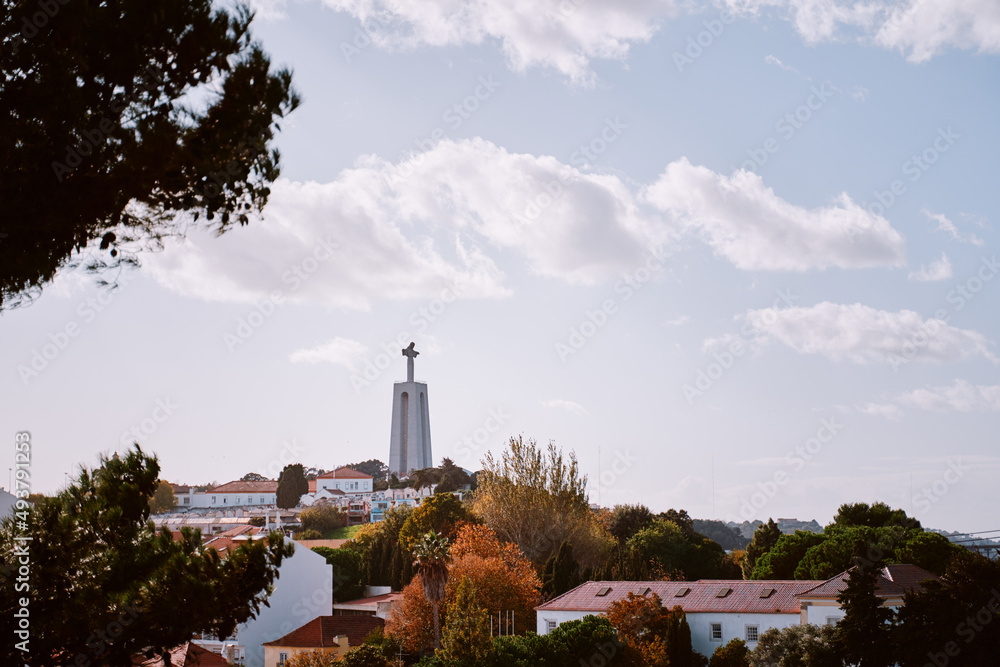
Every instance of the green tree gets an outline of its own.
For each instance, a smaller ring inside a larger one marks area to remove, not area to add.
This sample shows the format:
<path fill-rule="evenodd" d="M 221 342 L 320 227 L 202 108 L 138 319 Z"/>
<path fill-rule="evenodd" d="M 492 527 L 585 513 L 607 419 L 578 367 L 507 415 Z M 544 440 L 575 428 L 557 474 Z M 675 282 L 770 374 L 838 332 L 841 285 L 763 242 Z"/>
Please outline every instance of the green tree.
<path fill-rule="evenodd" d="M 337 529 L 348 525 L 348 515 L 336 507 L 331 505 L 319 504 L 302 511 L 299 516 L 303 530 L 314 530 L 325 537 Z"/>
<path fill-rule="evenodd" d="M 724 560 L 725 552 L 718 544 L 692 531 L 686 533 L 676 522 L 658 518 L 653 524 L 641 530 L 628 540 L 626 548 L 632 555 L 632 562 L 638 564 L 642 569 L 633 573 L 637 579 L 673 577 L 690 580 L 720 578 L 725 578 Z"/>
<path fill-rule="evenodd" d="M 729 642 L 717 648 L 711 657 L 708 663 L 708 667 L 750 667 L 749 657 L 751 652 L 746 646 L 745 641 L 738 639 L 734 639 Z"/>
<path fill-rule="evenodd" d="M 267 481 L 267 478 L 260 474 L 255 472 L 249 472 L 239 479 L 242 481 Z"/>
<path fill-rule="evenodd" d="M 908 517 L 902 509 L 894 509 L 882 502 L 877 502 L 871 505 L 863 503 L 841 504 L 831 525 L 835 525 L 843 527 L 858 526 L 863 526 L 871 528 L 881 528 L 891 526 L 899 526 L 903 528 L 921 530 L 921 524 L 917 519 Z"/>
<path fill-rule="evenodd" d="M 554 650 L 565 657 L 565 661 L 557 664 L 576 665 L 582 663 L 588 665 L 599 663 L 609 667 L 620 664 L 623 646 L 619 641 L 614 628 L 606 617 L 589 615 L 580 620 L 567 621 L 560 624 L 546 636 L 553 645 Z"/>
<path fill-rule="evenodd" d="M 757 645 L 749 657 L 750 667 L 842 667 L 843 663 L 838 653 L 836 640 L 837 632 L 834 626 L 818 626 L 809 624 L 791 626 L 783 629 L 772 628 L 764 632 L 760 637 Z"/>
<path fill-rule="evenodd" d="M 164 481 L 160 481 L 150 501 L 150 512 L 153 514 L 159 514 L 168 512 L 176 507 L 177 500 L 174 494 L 172 485 Z"/>
<path fill-rule="evenodd" d="M 442 658 L 453 661 L 461 667 L 474 667 L 483 659 L 490 649 L 491 640 L 486 611 L 479 606 L 471 580 L 467 577 L 463 577 L 458 586 L 454 601 L 448 606 L 446 630 L 442 639 Z"/>
<path fill-rule="evenodd" d="M 297 506 L 302 495 L 307 494 L 309 486 L 306 480 L 302 464 L 295 463 L 285 466 L 279 477 L 276 495 L 276 503 L 279 508 L 290 509 Z"/>
<path fill-rule="evenodd" d="M 976 667 L 995 663 L 1000 641 L 1000 563 L 963 549 L 955 554 L 940 581 L 924 581 L 922 590 L 913 590 L 904 597 L 904 605 L 899 609 L 893 638 L 897 651 L 896 657 L 903 667 L 923 667 L 927 664 L 948 665 L 952 667 Z"/>
<path fill-rule="evenodd" d="M 267 598 L 281 562 L 294 551 L 277 532 L 233 549 L 224 561 L 214 549 L 203 547 L 199 533 L 184 529 L 177 540 L 166 530 L 158 534 L 149 518 L 149 500 L 158 485 L 159 463 L 136 446 L 122 456 L 102 458 L 97 469 L 84 469 L 64 491 L 35 505 L 26 518 L 26 529 L 19 528 L 9 519 L 0 524 L 0 556 L 4 562 L 16 562 L 17 535 L 31 534 L 31 631 L 29 657 L 20 654 L 8 640 L 0 656 L 0 664 L 40 664 L 82 664 L 78 655 L 114 667 L 132 665 L 132 656 L 140 652 L 161 656 L 199 631 L 229 637 L 239 624 L 257 614 Z M 12 619 L 22 595 L 6 584 L 0 588 L 0 609 L 4 618 Z M 177 600 L 199 600 L 182 614 L 177 613 Z M 97 631 L 110 627 L 120 628 L 120 634 Z"/>
<path fill-rule="evenodd" d="M 762 580 L 776 579 L 781 580 L 791 580 L 796 578 L 796 571 L 800 563 L 812 547 L 824 543 L 825 535 L 803 531 L 797 531 L 793 534 L 781 536 L 770 550 L 759 557 L 752 572 L 751 579 Z"/>
<path fill-rule="evenodd" d="M 625 505 L 615 505 L 605 522 L 605 526 L 610 534 L 620 545 L 624 545 L 634 534 L 652 524 L 655 518 L 649 508 L 643 505 Z"/>
<path fill-rule="evenodd" d="M 164 0 L 154 12 L 144 0 L 108 0 L 101 2 L 60 2 L 41 28 L 35 28 L 30 17 L 40 11 L 37 2 L 6 0 L 0 16 L 0 34 L 7 36 L 0 57 L 4 79 L 0 92 L 0 172 L 0 218 L 18 223 L 5 226 L 6 237 L 0 245 L 0 311 L 30 300 L 81 249 L 100 239 L 91 257 L 78 260 L 94 271 L 138 263 L 137 250 L 156 246 L 164 236 L 182 235 L 194 218 L 217 233 L 249 223 L 252 212 L 262 210 L 279 173 L 279 154 L 270 147 L 279 120 L 299 105 L 288 69 L 272 73 L 269 58 L 248 30 L 254 15 L 242 4 L 231 13 L 209 0 Z"/>
<path fill-rule="evenodd" d="M 475 495 L 474 510 L 501 539 L 517 545 L 539 570 L 564 540 L 572 543 L 578 560 L 586 567 L 596 565 L 606 548 L 603 532 L 589 506 L 586 492 L 587 478 L 580 473 L 575 454 L 571 453 L 567 462 L 560 451 L 551 442 L 545 451 L 533 441 L 519 437 L 511 439 L 500 460 L 488 453 L 478 477 L 478 488 Z"/>
<path fill-rule="evenodd" d="M 450 560 L 448 539 L 431 531 L 424 536 L 413 548 L 413 552 L 419 565 L 418 573 L 425 596 L 432 606 L 432 614 L 435 643 L 435 649 L 441 649 L 441 635 L 439 611 L 439 606 L 445 595 L 445 588 L 448 577 L 448 564 Z"/>
<path fill-rule="evenodd" d="M 471 478 L 463 469 L 458 466 L 449 458 L 445 457 L 442 462 L 442 464 L 438 469 L 440 472 L 440 479 L 435 489 L 436 493 L 452 492 L 463 488 L 471 483 Z"/>
<path fill-rule="evenodd" d="M 333 584 L 333 598 L 335 602 L 344 602 L 360 598 L 364 592 L 363 580 L 365 565 L 358 552 L 342 548 L 336 549 L 320 546 L 311 549 L 325 558 L 326 562 L 332 566 Z"/>
<path fill-rule="evenodd" d="M 744 579 L 751 579 L 758 560 L 775 546 L 782 534 L 773 519 L 769 519 L 767 523 L 760 526 L 755 530 L 752 540 L 747 546 L 745 556 L 741 566 Z"/>
<path fill-rule="evenodd" d="M 556 554 L 552 555 L 547 562 L 542 577 L 542 593 L 552 597 L 559 596 L 581 584 L 581 574 L 579 564 L 573 557 L 572 545 L 564 540 Z"/>
<path fill-rule="evenodd" d="M 451 539 L 455 536 L 456 528 L 461 522 L 474 520 L 472 516 L 457 497 L 451 493 L 440 493 L 424 499 L 420 506 L 415 509 L 406 521 L 399 533 L 399 540 L 404 549 L 408 551 L 428 532 L 432 530 L 439 534 Z"/>
<path fill-rule="evenodd" d="M 363 645 L 347 652 L 341 664 L 345 667 L 388 667 L 389 663 L 378 647 L 370 645 Z"/>
<path fill-rule="evenodd" d="M 895 664 L 892 640 L 892 623 L 896 614 L 892 609 L 883 605 L 883 601 L 877 594 L 878 578 L 882 569 L 881 562 L 869 567 L 856 567 L 850 570 L 847 586 L 836 598 L 845 611 L 845 616 L 838 624 L 838 646 L 845 663 L 862 667 L 891 667 Z M 862 546 L 859 542 L 858 553 Z"/>
<path fill-rule="evenodd" d="M 380 460 L 372 459 L 363 462 L 350 464 L 347 467 L 364 474 L 370 475 L 375 483 L 388 481 L 388 466 Z"/>

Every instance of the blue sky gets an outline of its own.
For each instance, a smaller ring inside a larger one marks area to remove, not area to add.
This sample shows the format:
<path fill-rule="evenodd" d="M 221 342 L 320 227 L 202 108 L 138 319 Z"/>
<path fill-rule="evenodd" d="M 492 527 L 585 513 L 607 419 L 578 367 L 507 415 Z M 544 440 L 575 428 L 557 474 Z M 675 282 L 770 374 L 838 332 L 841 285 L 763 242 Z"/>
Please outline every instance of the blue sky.
<path fill-rule="evenodd" d="M 996 529 L 997 430 L 1000 412 L 996 175 L 1000 7 L 990 0 L 878 0 L 860 5 L 832 0 L 727 0 L 723 2 L 565 2 L 304 0 L 260 3 L 253 30 L 277 63 L 292 67 L 304 104 L 286 121 L 278 140 L 284 170 L 262 219 L 217 239 L 201 231 L 150 256 L 110 294 L 88 277 L 64 272 L 31 307 L 4 314 L 0 383 L 2 432 L 33 432 L 33 484 L 52 492 L 77 468 L 135 438 L 160 456 L 165 479 L 190 483 L 225 482 L 253 470 L 272 474 L 289 460 L 324 467 L 388 455 L 392 382 L 405 378 L 400 347 L 417 342 L 417 377 L 429 383 L 433 453 L 475 470 L 481 457 L 517 433 L 575 451 L 600 504 L 643 502 L 657 511 L 681 506 L 698 518 L 796 517 L 827 522 L 842 502 L 881 500 L 912 512 L 928 526 L 957 530 Z"/>

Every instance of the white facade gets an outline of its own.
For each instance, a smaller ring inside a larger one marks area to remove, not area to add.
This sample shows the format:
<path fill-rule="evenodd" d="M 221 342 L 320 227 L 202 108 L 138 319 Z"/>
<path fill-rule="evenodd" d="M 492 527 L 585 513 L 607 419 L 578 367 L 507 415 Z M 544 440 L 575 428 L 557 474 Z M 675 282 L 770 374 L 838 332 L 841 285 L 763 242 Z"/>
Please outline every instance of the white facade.
<path fill-rule="evenodd" d="M 316 479 L 317 491 L 326 490 L 338 490 L 348 494 L 353 493 L 371 493 L 373 489 L 373 479 L 369 477 L 365 479 L 352 479 L 326 478 L 320 477 Z"/>
<path fill-rule="evenodd" d="M 685 613 L 690 629 L 693 649 L 709 658 L 718 647 L 734 639 L 740 639 L 746 642 L 749 649 L 753 650 L 758 643 L 748 638 L 754 636 L 759 637 L 767 630 L 773 628 L 781 629 L 800 624 L 800 615 L 795 613 L 755 614 L 725 613 L 720 612 L 708 613 L 695 613 Z M 540 635 L 546 634 L 562 623 L 571 620 L 580 620 L 589 615 L 605 615 L 601 613 L 575 611 L 539 610 L 536 619 L 536 632 Z M 756 628 L 756 635 L 748 634 L 749 628 Z"/>
<path fill-rule="evenodd" d="M 191 503 L 182 503 L 182 498 L 178 498 L 177 509 L 225 509 L 267 506 L 272 507 L 276 506 L 276 494 L 268 492 L 262 493 L 253 493 L 243 492 L 239 493 L 217 492 L 211 490 L 204 492 L 194 492 L 190 493 Z"/>
<path fill-rule="evenodd" d="M 319 616 L 332 615 L 333 567 L 320 555 L 286 538 L 285 543 L 295 545 L 295 553 L 289 558 L 284 559 L 279 570 L 280 576 L 274 580 L 272 593 L 268 598 L 268 606 L 262 606 L 257 616 L 238 626 L 236 635 L 230 643 L 244 647 L 246 667 L 264 667 L 264 642 L 276 640 Z"/>

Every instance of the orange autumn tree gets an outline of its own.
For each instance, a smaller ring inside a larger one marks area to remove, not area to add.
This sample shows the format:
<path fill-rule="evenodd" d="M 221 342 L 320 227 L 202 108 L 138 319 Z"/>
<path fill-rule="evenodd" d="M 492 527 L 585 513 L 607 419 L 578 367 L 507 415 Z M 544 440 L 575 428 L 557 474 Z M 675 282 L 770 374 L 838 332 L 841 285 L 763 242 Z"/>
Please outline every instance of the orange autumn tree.
<path fill-rule="evenodd" d="M 521 633 L 535 628 L 534 608 L 539 603 L 541 583 L 532 564 L 516 545 L 500 541 L 494 532 L 486 526 L 466 524 L 460 528 L 450 550 L 452 559 L 445 597 L 445 606 L 450 606 L 455 600 L 458 585 L 466 576 L 472 585 L 479 605 L 490 614 L 496 615 L 498 611 L 513 611 L 515 630 Z M 389 620 L 387 630 L 410 652 L 419 652 L 433 645 L 432 611 L 417 578 L 402 591 L 402 598 Z M 444 618 L 445 626 L 450 619 Z"/>
<path fill-rule="evenodd" d="M 689 626 L 682 608 L 678 606 L 668 609 L 664 608 L 658 594 L 640 595 L 629 593 L 626 598 L 613 602 L 607 613 L 607 619 L 615 629 L 624 648 L 624 664 L 630 667 L 699 667 L 705 664 L 704 659 L 693 651 Z"/>

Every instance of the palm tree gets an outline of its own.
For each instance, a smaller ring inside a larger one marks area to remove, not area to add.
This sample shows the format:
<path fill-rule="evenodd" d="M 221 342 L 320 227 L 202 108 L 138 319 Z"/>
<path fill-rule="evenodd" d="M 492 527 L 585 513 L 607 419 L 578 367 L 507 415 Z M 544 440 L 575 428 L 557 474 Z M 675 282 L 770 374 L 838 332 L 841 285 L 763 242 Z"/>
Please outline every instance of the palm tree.
<path fill-rule="evenodd" d="M 435 649 L 441 649 L 441 637 L 439 615 L 439 603 L 445 598 L 445 588 L 448 577 L 448 564 L 450 560 L 448 539 L 432 530 L 427 533 L 414 545 L 413 552 L 416 559 L 415 565 L 419 566 L 418 572 L 424 591 L 425 596 L 432 606 L 433 622 L 435 642 Z"/>

